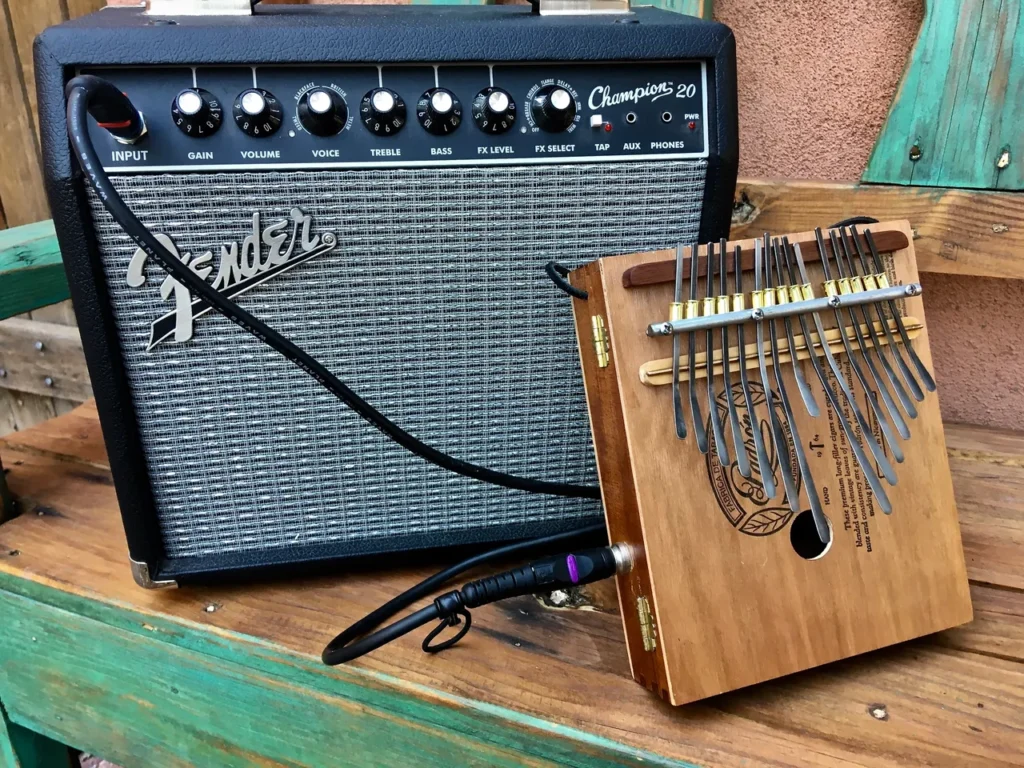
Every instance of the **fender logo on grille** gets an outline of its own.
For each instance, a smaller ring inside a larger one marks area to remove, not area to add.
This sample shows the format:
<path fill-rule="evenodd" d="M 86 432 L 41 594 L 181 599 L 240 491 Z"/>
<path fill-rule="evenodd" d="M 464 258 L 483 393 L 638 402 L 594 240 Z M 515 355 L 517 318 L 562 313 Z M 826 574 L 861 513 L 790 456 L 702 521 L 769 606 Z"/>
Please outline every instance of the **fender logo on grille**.
<path fill-rule="evenodd" d="M 252 233 L 243 240 L 241 246 L 236 242 L 221 246 L 217 272 L 211 285 L 229 298 L 233 298 L 297 266 L 333 249 L 338 241 L 333 233 L 310 236 L 311 217 L 298 208 L 292 208 L 290 218 L 274 222 L 261 229 L 259 212 L 252 214 Z M 152 323 L 147 352 L 171 337 L 178 343 L 189 341 L 193 335 L 194 320 L 212 311 L 212 307 L 203 299 L 197 299 L 178 281 L 167 275 L 159 288 L 163 301 L 174 300 L 175 308 Z M 209 250 L 194 258 L 190 252 L 180 254 L 173 240 L 167 235 L 157 234 L 156 239 L 201 278 L 206 280 L 213 271 L 213 251 Z M 144 269 L 148 254 L 140 248 L 132 256 L 126 275 L 128 286 L 141 288 L 146 282 Z"/>

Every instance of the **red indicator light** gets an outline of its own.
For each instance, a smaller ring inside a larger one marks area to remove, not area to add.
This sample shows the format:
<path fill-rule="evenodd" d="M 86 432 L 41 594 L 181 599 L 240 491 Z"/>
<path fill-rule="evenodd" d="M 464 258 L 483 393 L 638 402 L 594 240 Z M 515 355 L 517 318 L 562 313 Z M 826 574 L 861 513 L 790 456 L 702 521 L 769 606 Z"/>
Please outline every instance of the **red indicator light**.
<path fill-rule="evenodd" d="M 611 123 L 606 123 L 604 124 L 604 128 L 605 132 L 610 132 L 612 131 L 612 127 Z"/>
<path fill-rule="evenodd" d="M 695 121 L 690 121 L 688 124 L 688 129 L 692 131 L 696 129 L 697 125 Z"/>

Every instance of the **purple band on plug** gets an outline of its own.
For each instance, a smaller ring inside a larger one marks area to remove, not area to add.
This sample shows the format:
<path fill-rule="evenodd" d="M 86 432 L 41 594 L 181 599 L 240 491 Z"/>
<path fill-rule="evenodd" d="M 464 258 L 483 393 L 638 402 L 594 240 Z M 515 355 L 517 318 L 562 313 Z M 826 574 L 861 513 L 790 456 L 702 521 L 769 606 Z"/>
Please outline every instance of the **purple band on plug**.
<path fill-rule="evenodd" d="M 570 578 L 573 584 L 578 583 L 579 578 L 579 574 L 576 560 L 574 556 L 570 554 L 567 557 L 566 561 Z"/>

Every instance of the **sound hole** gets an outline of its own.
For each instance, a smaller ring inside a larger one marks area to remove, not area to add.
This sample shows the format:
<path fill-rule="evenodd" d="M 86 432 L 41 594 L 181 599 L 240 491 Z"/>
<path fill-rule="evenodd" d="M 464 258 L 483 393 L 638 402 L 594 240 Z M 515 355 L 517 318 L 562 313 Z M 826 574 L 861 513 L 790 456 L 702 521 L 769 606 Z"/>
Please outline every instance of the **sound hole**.
<path fill-rule="evenodd" d="M 833 539 L 832 523 L 828 521 L 829 536 L 828 541 L 823 543 L 819 537 L 814 523 L 813 516 L 810 510 L 805 510 L 796 516 L 790 527 L 790 537 L 793 548 L 800 557 L 809 560 L 819 559 L 827 553 L 831 546 Z"/>

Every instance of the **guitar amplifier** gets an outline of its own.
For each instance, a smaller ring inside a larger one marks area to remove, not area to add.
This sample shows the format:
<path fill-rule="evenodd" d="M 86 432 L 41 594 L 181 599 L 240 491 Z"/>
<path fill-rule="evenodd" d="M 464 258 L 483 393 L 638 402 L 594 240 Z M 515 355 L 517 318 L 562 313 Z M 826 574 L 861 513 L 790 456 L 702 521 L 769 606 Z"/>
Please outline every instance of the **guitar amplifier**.
<path fill-rule="evenodd" d="M 429 445 L 474 464 L 539 480 L 596 485 L 597 477 L 569 300 L 544 273 L 550 259 L 572 268 L 599 257 L 714 239 L 728 232 L 738 159 L 734 43 L 730 30 L 718 24 L 649 8 L 623 15 L 543 16 L 522 7 L 276 7 L 250 16 L 153 17 L 138 9 L 112 8 L 43 32 L 35 47 L 47 185 L 120 502 L 136 581 L 148 587 L 247 569 L 527 538 L 570 529 L 601 519 L 600 502 L 503 489 L 448 472 L 397 446 L 279 355 L 223 318 L 148 261 L 87 188 L 68 143 L 63 86 L 78 73 L 97 74 L 115 83 L 145 115 L 147 133 L 129 146 L 92 122 L 90 135 L 116 188 L 143 223 L 200 276 L 309 352 L 386 416 Z"/>

